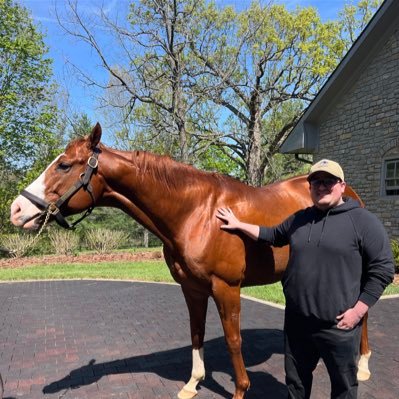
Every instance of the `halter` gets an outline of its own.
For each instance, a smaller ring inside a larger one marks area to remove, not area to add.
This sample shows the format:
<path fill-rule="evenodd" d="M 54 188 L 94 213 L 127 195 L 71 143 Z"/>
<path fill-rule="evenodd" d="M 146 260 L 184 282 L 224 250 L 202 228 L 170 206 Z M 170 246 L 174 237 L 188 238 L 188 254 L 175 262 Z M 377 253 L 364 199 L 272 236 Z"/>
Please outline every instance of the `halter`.
<path fill-rule="evenodd" d="M 56 222 L 62 227 L 68 229 L 74 229 L 77 224 L 79 223 L 91 213 L 95 206 L 95 201 L 90 182 L 92 176 L 98 166 L 98 156 L 100 151 L 96 146 L 93 150 L 92 154 L 88 159 L 85 171 L 81 174 L 78 182 L 77 182 L 68 190 L 55 202 L 48 203 L 44 200 L 25 190 L 22 190 L 21 194 L 29 200 L 42 211 L 40 215 L 50 215 L 54 217 Z M 89 193 L 92 201 L 91 205 L 79 219 L 70 224 L 68 222 L 62 214 L 60 208 L 74 196 L 81 188 Z"/>

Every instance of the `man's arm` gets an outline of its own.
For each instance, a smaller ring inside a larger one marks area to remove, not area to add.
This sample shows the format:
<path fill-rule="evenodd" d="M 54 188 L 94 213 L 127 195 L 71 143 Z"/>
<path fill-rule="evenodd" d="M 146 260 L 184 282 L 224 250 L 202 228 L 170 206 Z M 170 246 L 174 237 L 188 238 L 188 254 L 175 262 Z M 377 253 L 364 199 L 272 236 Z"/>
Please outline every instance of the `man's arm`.
<path fill-rule="evenodd" d="M 230 208 L 219 208 L 217 211 L 216 217 L 225 222 L 220 228 L 224 230 L 238 230 L 244 233 L 248 236 L 254 240 L 258 240 L 259 238 L 260 227 L 257 225 L 246 223 L 239 221 Z"/>
<path fill-rule="evenodd" d="M 394 273 L 394 262 L 389 237 L 384 227 L 378 218 L 373 213 L 367 212 L 360 220 L 363 225 L 361 229 L 362 233 L 362 249 L 363 261 L 365 265 L 364 270 L 364 282 L 362 291 L 360 295 L 359 300 L 371 307 L 380 297 L 387 286 L 393 281 Z"/>
<path fill-rule="evenodd" d="M 355 327 L 366 313 L 370 307 L 374 305 L 382 294 L 386 286 L 390 284 L 393 280 L 394 272 L 394 263 L 389 238 L 383 225 L 374 214 L 368 212 L 362 214 L 361 223 L 358 227 L 361 232 L 362 242 L 362 253 L 365 266 L 364 273 L 365 273 L 363 289 L 355 306 L 349 309 L 336 317 L 339 321 L 336 327 L 345 329 Z"/>
<path fill-rule="evenodd" d="M 231 209 L 227 207 L 222 207 L 217 210 L 216 217 L 225 222 L 220 228 L 224 230 L 239 230 L 254 240 L 265 242 L 271 245 L 280 247 L 288 244 L 289 238 L 288 231 L 295 215 L 292 215 L 280 224 L 276 226 L 271 227 L 255 225 L 256 224 L 245 223 L 238 220 Z"/>

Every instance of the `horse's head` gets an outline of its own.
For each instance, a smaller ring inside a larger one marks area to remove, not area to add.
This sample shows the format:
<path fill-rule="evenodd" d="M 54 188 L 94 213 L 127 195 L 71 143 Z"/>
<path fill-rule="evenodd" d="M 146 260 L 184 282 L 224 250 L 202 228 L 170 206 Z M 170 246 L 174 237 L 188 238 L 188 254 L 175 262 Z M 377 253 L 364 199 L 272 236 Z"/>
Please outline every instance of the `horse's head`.
<path fill-rule="evenodd" d="M 64 227 L 70 227 L 63 217 L 81 212 L 92 208 L 101 188 L 96 176 L 97 168 L 97 158 L 100 151 L 97 147 L 101 138 L 101 126 L 97 123 L 88 137 L 75 140 L 67 146 L 65 152 L 58 156 L 33 183 L 28 186 L 14 201 L 11 206 L 11 221 L 14 225 L 28 229 L 37 229 L 43 221 L 47 212 L 51 212 L 50 218 L 55 220 Z"/>

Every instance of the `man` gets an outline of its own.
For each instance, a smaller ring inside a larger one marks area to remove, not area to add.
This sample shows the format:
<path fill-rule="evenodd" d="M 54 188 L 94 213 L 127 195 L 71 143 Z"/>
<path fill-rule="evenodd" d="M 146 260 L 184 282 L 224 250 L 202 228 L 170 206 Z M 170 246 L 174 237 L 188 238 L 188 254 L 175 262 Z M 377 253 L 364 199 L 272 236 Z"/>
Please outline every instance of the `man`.
<path fill-rule="evenodd" d="M 219 208 L 216 216 L 226 223 L 220 227 L 224 230 L 239 230 L 256 240 L 265 241 L 274 246 L 290 245 L 290 257 L 282 281 L 286 302 L 284 330 L 286 382 L 290 398 L 303 399 L 311 397 L 312 374 L 320 358 L 325 362 L 331 381 L 331 398 L 356 398 L 358 384 L 356 375 L 361 332 L 361 320 L 370 307 L 378 300 L 387 285 L 392 282 L 394 274 L 394 264 L 388 236 L 377 217 L 359 205 L 356 200 L 343 198 L 345 187 L 344 172 L 338 163 L 325 159 L 318 162 L 311 167 L 308 177 L 311 198 L 314 205 L 290 216 L 278 226 L 270 227 L 259 226 L 239 221 L 229 208 Z"/>

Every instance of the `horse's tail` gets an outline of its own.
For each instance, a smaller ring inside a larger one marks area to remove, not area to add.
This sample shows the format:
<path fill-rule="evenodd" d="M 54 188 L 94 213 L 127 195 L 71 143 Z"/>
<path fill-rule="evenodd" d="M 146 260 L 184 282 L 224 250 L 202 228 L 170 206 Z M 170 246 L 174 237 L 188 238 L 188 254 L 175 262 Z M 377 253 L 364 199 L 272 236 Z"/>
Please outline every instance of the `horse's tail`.
<path fill-rule="evenodd" d="M 358 201 L 363 208 L 366 206 L 360 197 L 350 186 L 346 186 L 345 190 L 344 195 L 352 198 Z"/>

